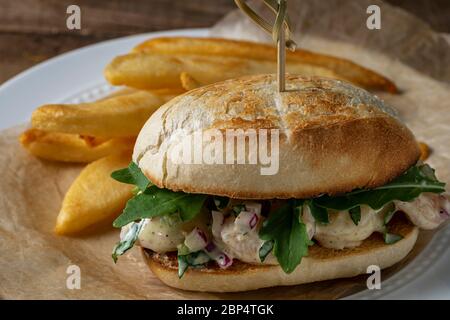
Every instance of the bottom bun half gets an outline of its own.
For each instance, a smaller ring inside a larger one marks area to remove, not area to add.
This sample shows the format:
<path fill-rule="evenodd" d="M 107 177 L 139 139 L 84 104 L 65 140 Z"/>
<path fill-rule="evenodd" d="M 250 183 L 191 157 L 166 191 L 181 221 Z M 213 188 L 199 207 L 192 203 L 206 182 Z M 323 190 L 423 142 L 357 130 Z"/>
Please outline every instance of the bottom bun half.
<path fill-rule="evenodd" d="M 226 269 L 219 268 L 214 262 L 202 268 L 189 268 L 180 280 L 178 276 L 176 254 L 158 254 L 146 249 L 142 249 L 144 258 L 152 271 L 160 280 L 169 286 L 180 289 L 193 291 L 216 292 L 237 292 L 277 286 L 285 286 L 296 285 L 332 279 L 352 277 L 361 274 L 365 274 L 369 265 L 376 265 L 383 269 L 391 266 L 403 259 L 413 248 L 419 233 L 418 229 L 400 214 L 389 223 L 389 232 L 402 235 L 403 239 L 393 244 L 385 244 L 381 235 L 377 233 L 362 242 L 360 246 L 351 249 L 337 250 L 325 248 L 316 244 L 310 247 L 308 256 L 303 258 L 301 264 L 290 274 L 285 273 L 280 266 L 272 265 L 252 265 L 235 260 L 232 266 Z"/>

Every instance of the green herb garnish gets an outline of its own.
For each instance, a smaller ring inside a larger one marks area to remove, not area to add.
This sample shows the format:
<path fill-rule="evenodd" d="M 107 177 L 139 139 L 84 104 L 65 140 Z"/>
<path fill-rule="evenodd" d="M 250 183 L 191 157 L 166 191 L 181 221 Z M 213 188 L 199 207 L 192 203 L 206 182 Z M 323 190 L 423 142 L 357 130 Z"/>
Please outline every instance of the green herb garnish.
<path fill-rule="evenodd" d="M 142 222 L 138 222 L 140 223 L 134 223 L 132 224 L 122 240 L 116 244 L 116 245 L 113 250 L 112 257 L 114 262 L 116 263 L 119 256 L 123 254 L 131 248 L 132 248 L 138 237 L 140 231 L 142 227 Z"/>
<path fill-rule="evenodd" d="M 352 220 L 355 225 L 359 225 L 358 224 L 361 219 L 361 209 L 360 205 L 349 210 L 349 213 Z"/>
<path fill-rule="evenodd" d="M 417 197 L 424 192 L 441 193 L 445 191 L 445 183 L 439 182 L 434 174 L 434 170 L 425 164 L 423 165 L 413 166 L 402 175 L 391 182 L 383 186 L 368 190 L 364 189 L 356 190 L 348 193 L 342 196 L 334 197 L 325 195 L 313 200 L 317 205 L 326 208 L 342 211 L 351 209 L 364 204 L 370 206 L 373 210 L 378 210 L 388 203 L 394 200 L 405 201 L 410 201 Z"/>
<path fill-rule="evenodd" d="M 199 251 L 191 253 L 184 255 L 178 255 L 178 277 L 181 278 L 184 274 L 188 267 L 201 267 L 206 263 L 211 260 L 210 259 L 208 255 L 202 251 Z"/>
<path fill-rule="evenodd" d="M 381 214 L 383 214 L 383 221 L 384 225 L 387 225 L 392 218 L 396 210 L 395 206 L 396 205 L 392 202 L 385 206 L 382 211 Z"/>
<path fill-rule="evenodd" d="M 273 249 L 273 253 L 276 257 L 282 269 L 287 273 L 292 273 L 300 263 L 302 258 L 307 255 L 308 247 L 311 243 L 308 237 L 306 226 L 301 220 L 301 214 L 303 206 L 302 201 L 294 200 L 290 200 L 287 204 L 281 207 L 270 215 L 263 225 L 259 233 L 260 239 L 274 242 Z"/>
<path fill-rule="evenodd" d="M 386 232 L 383 234 L 383 238 L 386 244 L 393 244 L 404 238 L 400 235 L 393 234 L 391 233 Z"/>
<path fill-rule="evenodd" d="M 261 262 L 265 262 L 264 261 L 269 253 L 272 251 L 274 244 L 274 242 L 272 241 L 266 241 L 264 243 L 259 250 L 259 257 Z"/>
<path fill-rule="evenodd" d="M 115 171 L 111 173 L 111 177 L 116 180 L 123 183 L 136 185 L 141 191 L 145 191 L 151 183 L 148 179 L 142 172 L 138 166 L 134 162 L 130 162 L 129 167 Z"/>
<path fill-rule="evenodd" d="M 188 221 L 194 218 L 200 211 L 207 196 L 206 195 L 190 194 L 179 192 L 173 192 L 167 189 L 160 189 L 155 186 L 150 186 L 143 192 L 137 195 L 128 201 L 123 213 L 113 222 L 113 226 L 118 228 L 136 220 L 158 216 L 161 216 L 177 212 L 179 212 L 182 221 Z"/>
<path fill-rule="evenodd" d="M 308 206 L 312 215 L 316 221 L 324 224 L 328 224 L 329 222 L 329 217 L 327 209 L 316 205 L 314 201 L 310 200 L 306 201 L 306 203 Z"/>

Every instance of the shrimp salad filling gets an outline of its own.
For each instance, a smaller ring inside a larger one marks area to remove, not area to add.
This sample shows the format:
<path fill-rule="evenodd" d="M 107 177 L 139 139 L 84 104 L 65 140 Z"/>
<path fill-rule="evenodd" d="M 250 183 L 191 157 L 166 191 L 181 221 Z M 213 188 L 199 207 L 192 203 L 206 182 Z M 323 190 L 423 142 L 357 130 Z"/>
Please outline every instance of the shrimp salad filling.
<path fill-rule="evenodd" d="M 149 181 L 134 163 L 130 163 L 129 167 L 112 173 L 112 177 L 121 182 L 136 185 L 134 197 L 129 200 L 122 214 L 112 224 L 121 230 L 120 240 L 114 248 L 112 256 L 115 261 L 135 244 L 160 254 L 178 252 L 178 273 L 181 278 L 189 267 L 197 268 L 213 261 L 221 268 L 228 268 L 237 260 L 251 264 L 264 264 L 279 265 L 286 273 L 290 273 L 300 264 L 302 257 L 307 256 L 309 246 L 314 245 L 335 249 L 353 248 L 358 246 L 375 232 L 381 233 L 386 243 L 391 244 L 401 240 L 401 235 L 389 233 L 389 222 L 396 212 L 402 211 L 414 225 L 422 229 L 435 229 L 450 216 L 450 196 L 445 191 L 445 184 L 437 180 L 432 169 L 427 164 L 417 164 L 388 184 L 371 190 L 361 189 L 337 196 L 322 195 L 311 199 L 265 200 L 241 200 L 209 195 L 183 193 L 158 188 Z"/>

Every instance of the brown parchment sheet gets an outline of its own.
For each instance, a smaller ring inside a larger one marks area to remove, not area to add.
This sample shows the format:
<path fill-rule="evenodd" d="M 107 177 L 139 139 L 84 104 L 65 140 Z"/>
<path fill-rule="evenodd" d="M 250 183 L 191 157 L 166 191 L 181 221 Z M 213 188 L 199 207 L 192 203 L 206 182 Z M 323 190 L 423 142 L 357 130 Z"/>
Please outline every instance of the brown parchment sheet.
<path fill-rule="evenodd" d="M 24 125 L 0 132 L 0 298 L 12 299 L 238 299 L 336 299 L 365 289 L 366 276 L 328 281 L 298 286 L 265 289 L 243 293 L 223 294 L 188 292 L 170 288 L 161 283 L 148 269 L 136 247 L 120 259 L 117 265 L 112 262 L 111 251 L 119 236 L 118 230 L 110 229 L 77 238 L 57 237 L 53 232 L 55 221 L 64 194 L 81 169 L 81 165 L 71 165 L 39 160 L 29 155 L 20 146 L 17 139 Z M 414 17 L 376 1 L 382 6 L 382 36 L 372 36 L 367 29 L 356 32 L 355 38 L 337 37 L 335 33 L 344 33 L 353 28 L 365 28 L 365 1 L 352 2 L 340 0 L 336 1 L 289 1 L 294 4 L 290 15 L 293 21 L 302 20 L 296 25 L 297 41 L 301 47 L 349 58 L 389 77 L 400 87 L 402 93 L 398 95 L 380 94 L 382 98 L 397 109 L 402 120 L 406 122 L 420 141 L 424 141 L 432 148 L 433 152 L 428 162 L 435 168 L 440 179 L 450 183 L 450 96 L 448 64 L 444 67 L 443 61 L 449 61 L 450 47 L 444 36 L 435 33 Z M 232 13 L 213 29 L 213 35 L 266 41 L 270 40 L 241 15 Z M 422 232 L 412 253 L 400 263 L 382 272 L 383 279 L 389 278 L 408 263 L 414 263 L 414 258 L 427 246 L 434 232 Z M 81 271 L 81 290 L 66 288 L 67 269 L 71 265 L 78 265 Z M 341 13 L 353 10 L 336 30 L 334 13 Z M 307 17 L 320 18 L 319 27 L 310 27 L 315 21 L 308 21 Z M 362 16 L 357 14 L 359 6 L 363 6 Z M 396 30 L 383 30 L 390 25 Z M 2 101 L 2 107 L 13 107 L 6 104 Z M 412 22 L 416 28 L 407 28 Z M 423 52 L 425 42 L 428 52 Z M 411 37 L 418 41 L 407 41 Z"/>

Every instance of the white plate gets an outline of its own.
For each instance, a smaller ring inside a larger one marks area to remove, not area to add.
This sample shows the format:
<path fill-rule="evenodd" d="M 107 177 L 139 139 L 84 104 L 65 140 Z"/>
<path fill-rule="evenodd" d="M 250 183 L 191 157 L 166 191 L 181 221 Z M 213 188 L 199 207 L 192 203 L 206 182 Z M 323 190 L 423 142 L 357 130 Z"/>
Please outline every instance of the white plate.
<path fill-rule="evenodd" d="M 0 130 L 29 121 L 31 113 L 37 106 L 48 103 L 71 103 L 91 101 L 101 97 L 112 91 L 112 87 L 107 84 L 102 76 L 104 67 L 117 55 L 124 54 L 137 44 L 149 38 L 164 36 L 204 36 L 208 35 L 208 29 L 187 29 L 162 32 L 158 32 L 132 36 L 107 41 L 75 50 L 51 59 L 32 68 L 20 74 L 3 84 L 0 88 Z M 347 298 L 368 299 L 372 298 L 395 299 L 450 299 L 450 251 L 448 247 L 450 243 L 450 226 L 440 231 L 424 251 L 404 269 L 382 283 L 382 290 L 363 291 Z"/>

